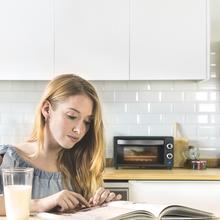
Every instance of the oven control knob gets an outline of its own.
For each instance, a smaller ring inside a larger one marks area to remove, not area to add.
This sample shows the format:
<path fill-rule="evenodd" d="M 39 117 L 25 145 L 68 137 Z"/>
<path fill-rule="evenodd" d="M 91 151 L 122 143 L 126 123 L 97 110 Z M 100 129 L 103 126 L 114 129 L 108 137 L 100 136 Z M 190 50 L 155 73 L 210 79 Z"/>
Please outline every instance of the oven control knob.
<path fill-rule="evenodd" d="M 171 153 L 169 153 L 165 156 L 169 159 L 172 159 L 173 158 L 173 154 Z"/>
<path fill-rule="evenodd" d="M 169 143 L 166 145 L 167 149 L 172 149 L 173 148 L 173 144 L 171 143 Z"/>

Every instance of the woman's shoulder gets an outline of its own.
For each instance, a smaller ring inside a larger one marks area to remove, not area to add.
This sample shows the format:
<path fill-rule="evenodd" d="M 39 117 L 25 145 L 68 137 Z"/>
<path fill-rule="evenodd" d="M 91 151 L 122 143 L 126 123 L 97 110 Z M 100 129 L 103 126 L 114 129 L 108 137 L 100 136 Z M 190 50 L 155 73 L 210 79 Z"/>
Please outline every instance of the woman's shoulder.
<path fill-rule="evenodd" d="M 0 156 L 1 154 L 4 155 L 9 149 L 9 151 L 11 150 L 15 150 L 29 155 L 34 153 L 36 148 L 35 145 L 36 147 L 36 145 L 32 143 L 24 142 L 25 143 L 15 144 L 17 145 L 7 144 L 0 144 Z"/>
<path fill-rule="evenodd" d="M 24 155 L 33 155 L 36 151 L 36 143 L 30 142 L 23 142 L 25 143 L 21 143 L 17 144 L 14 146 L 17 152 L 19 152 L 19 154 Z"/>
<path fill-rule="evenodd" d="M 1 164 L 6 165 L 12 164 L 14 165 L 18 163 L 26 163 L 25 158 L 28 158 L 28 155 L 32 155 L 31 154 L 33 150 L 33 146 L 31 144 L 27 143 L 23 143 L 15 145 L 8 144 L 4 144 L 0 145 L 0 152 L 1 160 Z"/>
<path fill-rule="evenodd" d="M 8 150 L 15 148 L 16 147 L 10 144 L 0 144 L 0 155 L 4 155 Z"/>

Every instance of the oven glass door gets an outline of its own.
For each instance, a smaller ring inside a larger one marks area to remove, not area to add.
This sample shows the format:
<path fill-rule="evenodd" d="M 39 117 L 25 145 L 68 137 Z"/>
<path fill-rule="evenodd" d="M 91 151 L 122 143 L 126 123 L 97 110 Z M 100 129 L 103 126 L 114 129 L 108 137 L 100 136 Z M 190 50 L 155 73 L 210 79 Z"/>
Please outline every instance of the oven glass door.
<path fill-rule="evenodd" d="M 137 165 L 143 166 L 156 165 L 160 166 L 161 165 L 163 166 L 165 162 L 165 156 L 164 141 L 162 140 L 132 140 L 125 140 L 119 145 L 118 146 L 118 161 L 120 164 L 127 165 L 134 165 L 139 166 Z"/>
<path fill-rule="evenodd" d="M 122 160 L 124 164 L 132 164 L 130 163 L 139 164 L 164 164 L 164 147 L 162 146 L 124 146 L 123 149 L 123 156 Z"/>
<path fill-rule="evenodd" d="M 139 165 L 152 164 L 159 164 L 163 165 L 164 163 L 164 146 L 124 146 L 122 147 L 121 162 L 124 164 L 135 164 Z"/>

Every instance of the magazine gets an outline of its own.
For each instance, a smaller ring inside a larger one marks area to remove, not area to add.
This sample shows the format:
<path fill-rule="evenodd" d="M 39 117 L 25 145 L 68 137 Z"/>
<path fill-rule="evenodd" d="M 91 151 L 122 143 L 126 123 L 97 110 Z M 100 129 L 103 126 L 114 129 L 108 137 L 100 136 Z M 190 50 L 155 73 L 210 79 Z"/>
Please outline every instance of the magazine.
<path fill-rule="evenodd" d="M 128 201 L 114 201 L 116 202 L 111 202 L 98 207 L 84 208 L 77 212 L 73 213 L 60 214 L 48 213 L 38 213 L 37 215 L 40 219 L 51 220 L 62 220 L 66 219 L 66 220 L 70 219 L 79 220 L 113 220 L 139 220 L 154 219 L 169 220 L 180 219 L 184 220 L 191 219 L 199 220 L 212 219 L 219 219 L 210 212 L 179 205 L 167 205 L 169 206 L 156 204 L 139 203 L 135 203 Z"/>

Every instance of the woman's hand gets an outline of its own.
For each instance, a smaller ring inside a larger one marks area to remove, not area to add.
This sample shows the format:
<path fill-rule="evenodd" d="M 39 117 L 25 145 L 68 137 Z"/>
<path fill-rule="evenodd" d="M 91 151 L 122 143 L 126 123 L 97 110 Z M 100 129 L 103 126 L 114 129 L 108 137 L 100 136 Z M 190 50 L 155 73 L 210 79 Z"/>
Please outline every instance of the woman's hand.
<path fill-rule="evenodd" d="M 113 192 L 109 192 L 111 191 L 102 187 L 100 187 L 96 192 L 93 197 L 90 198 L 89 203 L 92 206 L 100 205 L 106 202 L 114 201 L 119 200 L 122 198 L 121 194 L 117 194 L 117 195 Z"/>
<path fill-rule="evenodd" d="M 41 199 L 33 200 L 32 199 L 31 210 L 33 212 L 43 212 L 48 211 L 53 209 L 57 211 L 64 212 L 73 211 L 71 210 L 77 209 L 77 210 L 81 208 L 83 206 L 90 207 L 89 203 L 86 200 L 83 196 L 77 193 L 71 191 L 65 190 L 63 190 L 59 192 L 50 196 Z"/>

